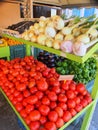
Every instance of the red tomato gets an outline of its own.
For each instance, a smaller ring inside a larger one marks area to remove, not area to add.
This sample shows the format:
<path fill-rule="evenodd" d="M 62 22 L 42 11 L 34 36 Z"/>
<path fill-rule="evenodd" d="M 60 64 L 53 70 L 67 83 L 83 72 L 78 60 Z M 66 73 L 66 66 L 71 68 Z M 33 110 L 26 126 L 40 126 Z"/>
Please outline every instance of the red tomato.
<path fill-rule="evenodd" d="M 36 84 L 35 80 L 33 78 L 32 81 L 29 82 L 28 87 L 31 88 L 35 86 Z"/>
<path fill-rule="evenodd" d="M 87 90 L 84 90 L 82 94 L 84 97 L 87 93 Z"/>
<path fill-rule="evenodd" d="M 38 121 L 34 121 L 30 123 L 30 130 L 38 130 L 40 127 L 40 122 Z"/>
<path fill-rule="evenodd" d="M 76 85 L 76 89 L 79 93 L 83 93 L 85 90 L 85 85 L 83 83 L 79 83 Z"/>
<path fill-rule="evenodd" d="M 55 101 L 51 101 L 49 106 L 50 106 L 51 109 L 53 109 L 57 107 L 57 103 Z"/>
<path fill-rule="evenodd" d="M 12 102 L 15 106 L 16 105 L 18 101 L 17 100 L 16 98 L 13 98 Z"/>
<path fill-rule="evenodd" d="M 49 83 L 49 85 L 54 86 L 60 86 L 60 82 L 56 79 L 54 78 L 50 78 Z"/>
<path fill-rule="evenodd" d="M 86 107 L 88 103 L 86 99 L 82 99 L 80 103 L 83 107 Z"/>
<path fill-rule="evenodd" d="M 68 108 L 75 108 L 76 104 L 74 100 L 71 99 L 67 101 Z"/>
<path fill-rule="evenodd" d="M 40 113 L 44 116 L 47 116 L 50 110 L 50 108 L 46 105 L 41 105 L 39 108 Z"/>
<path fill-rule="evenodd" d="M 50 111 L 48 115 L 49 120 L 53 122 L 56 122 L 58 118 L 58 113 L 55 111 Z"/>
<path fill-rule="evenodd" d="M 40 107 L 41 103 L 40 99 L 39 101 L 37 101 L 36 105 L 35 103 L 35 108 L 39 109 L 38 108 Z"/>
<path fill-rule="evenodd" d="M 19 91 L 15 90 L 14 92 L 14 96 L 16 97 L 21 93 Z"/>
<path fill-rule="evenodd" d="M 27 90 L 27 89 L 23 91 L 23 96 L 26 97 L 30 96 L 32 94 L 28 91 L 30 90 Z"/>
<path fill-rule="evenodd" d="M 26 85 L 22 83 L 18 85 L 17 84 L 16 89 L 19 91 L 24 91 L 26 89 Z"/>
<path fill-rule="evenodd" d="M 12 101 L 14 97 L 13 93 L 12 95 L 9 96 L 9 99 Z"/>
<path fill-rule="evenodd" d="M 23 105 L 21 103 L 17 103 L 15 106 L 15 108 L 18 110 L 16 111 L 21 111 L 23 109 Z"/>
<path fill-rule="evenodd" d="M 14 86 L 13 88 L 10 89 L 10 93 L 13 94 L 15 90 Z"/>
<path fill-rule="evenodd" d="M 34 106 L 32 105 L 27 105 L 25 109 L 26 113 L 28 114 L 32 111 L 34 110 Z"/>
<path fill-rule="evenodd" d="M 69 89 L 73 91 L 77 90 L 76 89 L 76 84 L 73 80 L 69 85 Z"/>
<path fill-rule="evenodd" d="M 47 122 L 47 118 L 45 116 L 41 116 L 40 121 L 40 122 L 42 125 L 46 123 Z"/>
<path fill-rule="evenodd" d="M 75 107 L 75 109 L 78 113 L 79 112 L 82 110 L 83 106 L 81 104 L 77 104 Z"/>
<path fill-rule="evenodd" d="M 37 90 L 36 95 L 38 98 L 38 99 L 42 99 L 43 95 L 44 95 L 43 92 L 39 91 L 38 92 Z"/>
<path fill-rule="evenodd" d="M 48 93 L 48 98 L 52 101 L 56 101 L 57 100 L 57 96 L 55 92 L 52 91 Z"/>
<path fill-rule="evenodd" d="M 32 105 L 37 103 L 38 99 L 39 98 L 35 95 L 33 95 L 26 98 L 27 103 L 28 103 Z"/>
<path fill-rule="evenodd" d="M 20 115 L 24 118 L 28 117 L 27 116 L 27 114 L 25 110 L 25 109 L 24 109 L 20 111 Z"/>
<path fill-rule="evenodd" d="M 50 99 L 49 101 L 48 97 L 44 96 L 42 99 L 42 104 L 47 105 L 51 104 L 50 103 Z"/>
<path fill-rule="evenodd" d="M 64 102 L 64 104 L 67 100 L 67 98 L 65 94 L 59 94 L 58 97 L 58 101 L 60 102 Z"/>
<path fill-rule="evenodd" d="M 23 99 L 22 104 L 24 105 L 22 106 L 27 106 L 27 99 Z"/>
<path fill-rule="evenodd" d="M 31 89 L 30 87 L 30 91 L 33 95 L 34 94 L 38 91 L 37 87 L 32 87 Z"/>
<path fill-rule="evenodd" d="M 48 85 L 46 81 L 44 80 L 38 80 L 37 83 L 38 90 L 42 91 L 46 91 L 48 89 Z"/>
<path fill-rule="evenodd" d="M 80 98 L 78 97 L 76 97 L 73 99 L 77 105 L 78 104 L 80 103 Z"/>
<path fill-rule="evenodd" d="M 16 98 L 18 102 L 21 102 L 23 99 L 23 94 L 19 94 Z"/>
<path fill-rule="evenodd" d="M 63 81 L 61 86 L 64 90 L 68 90 L 69 89 L 69 85 L 71 82 L 71 80 L 65 80 L 67 81 Z"/>
<path fill-rule="evenodd" d="M 37 110 L 32 110 L 34 111 L 30 112 L 29 117 L 31 121 L 36 121 L 40 120 L 41 115 L 39 111 Z"/>
<path fill-rule="evenodd" d="M 64 124 L 64 122 L 62 118 L 58 118 L 56 122 L 56 127 L 59 128 L 63 126 Z"/>
<path fill-rule="evenodd" d="M 53 88 L 52 86 L 52 91 L 53 91 L 57 94 L 59 94 L 61 90 L 59 86 L 54 86 Z"/>
<path fill-rule="evenodd" d="M 62 102 L 61 102 L 57 105 L 60 107 L 64 110 L 66 111 L 67 109 L 67 104 L 66 104 Z"/>
<path fill-rule="evenodd" d="M 63 118 L 64 122 L 68 122 L 72 117 L 71 113 L 69 111 L 65 111 L 63 115 Z"/>
<path fill-rule="evenodd" d="M 60 107 L 56 107 L 55 110 L 58 114 L 59 117 L 62 117 L 63 115 L 63 109 Z"/>
<path fill-rule="evenodd" d="M 75 96 L 74 92 L 72 90 L 68 90 L 66 93 L 68 99 L 73 99 Z"/>
<path fill-rule="evenodd" d="M 72 108 L 72 109 L 69 110 L 72 116 L 75 116 L 77 114 L 76 110 Z"/>
<path fill-rule="evenodd" d="M 89 104 L 90 103 L 92 102 L 92 98 L 89 96 L 85 96 L 85 98 Z"/>
<path fill-rule="evenodd" d="M 31 121 L 30 120 L 29 116 L 26 116 L 25 119 L 26 124 L 29 125 Z"/>
<path fill-rule="evenodd" d="M 56 130 L 56 126 L 54 122 L 49 121 L 45 123 L 45 126 L 46 130 Z"/>

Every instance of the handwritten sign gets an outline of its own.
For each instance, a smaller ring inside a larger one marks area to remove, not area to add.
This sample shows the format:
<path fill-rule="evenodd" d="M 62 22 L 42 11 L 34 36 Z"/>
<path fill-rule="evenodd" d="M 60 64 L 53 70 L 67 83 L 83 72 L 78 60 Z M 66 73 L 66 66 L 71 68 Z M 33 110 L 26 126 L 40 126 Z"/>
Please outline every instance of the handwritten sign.
<path fill-rule="evenodd" d="M 3 34 L 7 34 L 11 36 L 13 36 L 19 38 L 20 38 L 20 35 L 18 31 L 16 31 L 8 29 L 4 29 L 0 28 L 0 33 Z"/>
<path fill-rule="evenodd" d="M 74 75 L 60 75 L 59 80 L 59 81 L 64 80 L 72 80 L 74 77 Z"/>

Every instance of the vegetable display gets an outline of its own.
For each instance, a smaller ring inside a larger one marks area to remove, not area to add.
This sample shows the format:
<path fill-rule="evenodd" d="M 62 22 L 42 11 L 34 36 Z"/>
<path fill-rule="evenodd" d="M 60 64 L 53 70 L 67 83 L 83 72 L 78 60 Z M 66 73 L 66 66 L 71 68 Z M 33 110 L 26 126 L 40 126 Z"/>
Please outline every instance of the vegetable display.
<path fill-rule="evenodd" d="M 74 17 L 71 19 L 65 20 L 61 18 L 61 16 L 56 15 L 49 18 L 41 17 L 40 16 L 38 23 L 33 24 L 35 25 L 30 26 L 28 30 L 27 30 L 23 33 L 22 33 L 21 37 L 26 40 L 29 40 L 38 44 L 43 45 L 49 47 L 51 47 L 55 49 L 63 51 L 63 52 L 72 53 L 79 56 L 84 56 L 90 47 L 97 43 L 98 41 L 98 30 L 97 32 L 98 24 L 98 17 L 97 19 L 95 15 L 90 16 L 86 18 Z"/>
<path fill-rule="evenodd" d="M 61 57 L 51 53 L 49 53 L 45 51 L 42 52 L 42 50 L 37 57 L 37 59 L 45 64 L 50 68 L 51 68 L 55 67 L 57 72 L 62 75 L 71 74 L 75 75 L 74 76 L 74 80 L 78 83 L 78 82 L 82 82 L 82 83 L 86 84 L 90 81 L 94 79 L 95 79 L 95 77 L 97 69 L 97 61 L 95 57 L 93 57 L 89 58 L 86 62 L 82 63 L 78 63 L 74 61 L 72 61 L 68 59 Z"/>
<path fill-rule="evenodd" d="M 86 89 L 84 84 L 82 83 L 76 83 L 76 82 L 72 80 L 60 81 L 58 80 L 60 75 L 56 73 L 55 69 L 53 68 L 49 69 L 46 65 L 30 56 L 28 58 L 26 55 L 26 57 L 22 59 L 18 58 L 15 59 L 10 61 L 0 60 L 0 85 L 7 96 L 26 123 L 29 126 L 30 130 L 43 130 L 41 129 L 50 130 L 55 130 L 59 128 L 60 128 L 74 116 L 90 103 L 91 103 L 92 99 L 89 93 Z"/>

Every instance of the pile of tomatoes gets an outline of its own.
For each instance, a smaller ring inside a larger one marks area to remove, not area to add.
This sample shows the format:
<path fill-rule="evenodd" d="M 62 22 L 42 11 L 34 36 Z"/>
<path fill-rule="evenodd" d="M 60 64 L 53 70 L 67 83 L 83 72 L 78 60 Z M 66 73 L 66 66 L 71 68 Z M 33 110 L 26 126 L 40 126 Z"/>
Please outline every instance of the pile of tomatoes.
<path fill-rule="evenodd" d="M 27 57 L 23 58 L 24 59 L 17 58 L 11 61 L 0 60 L 0 85 L 14 106 L 31 130 L 55 130 L 59 128 L 60 128 L 74 116 L 90 103 L 92 99 L 89 93 L 85 88 L 85 85 L 82 83 L 78 83 L 78 84 L 72 80 L 60 81 L 59 80 L 59 74 L 57 74 L 54 68 L 50 69 L 44 64 L 35 59 L 31 56 Z"/>

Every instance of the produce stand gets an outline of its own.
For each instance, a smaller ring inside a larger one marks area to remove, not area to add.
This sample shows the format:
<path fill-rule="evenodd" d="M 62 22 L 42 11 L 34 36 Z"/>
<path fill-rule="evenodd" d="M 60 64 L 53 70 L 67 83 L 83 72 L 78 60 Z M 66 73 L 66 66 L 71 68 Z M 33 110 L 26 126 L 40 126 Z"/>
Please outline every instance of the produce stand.
<path fill-rule="evenodd" d="M 98 43 L 93 46 L 93 47 L 89 49 L 85 56 L 81 57 L 71 54 L 65 53 L 59 50 L 55 50 L 55 49 L 40 45 L 36 43 L 33 43 L 29 41 L 24 40 L 20 38 L 15 38 L 17 37 L 10 36 L 6 34 L 3 34 L 3 37 L 7 37 L 18 41 L 22 42 L 27 45 L 27 55 L 30 55 L 30 46 L 33 46 L 37 48 L 45 50 L 58 55 L 68 58 L 68 59 L 76 61 L 82 63 L 86 61 L 97 49 L 98 47 Z M 82 114 L 85 112 L 85 114 L 82 125 L 81 130 L 88 130 L 89 128 L 90 123 L 93 115 L 94 110 L 96 106 L 98 95 L 98 90 L 97 86 L 98 78 L 98 72 L 96 72 L 96 76 L 94 84 L 91 95 L 93 100 L 92 102 L 83 109 L 82 110 L 82 111 L 77 114 L 72 119 L 66 123 L 65 124 L 64 126 L 59 129 L 62 130 L 68 126 L 70 124 Z M 9 100 L 6 95 L 0 87 L 0 90 L 11 106 L 19 118 L 26 128 L 28 130 L 30 129 L 28 127 L 17 111 Z"/>

